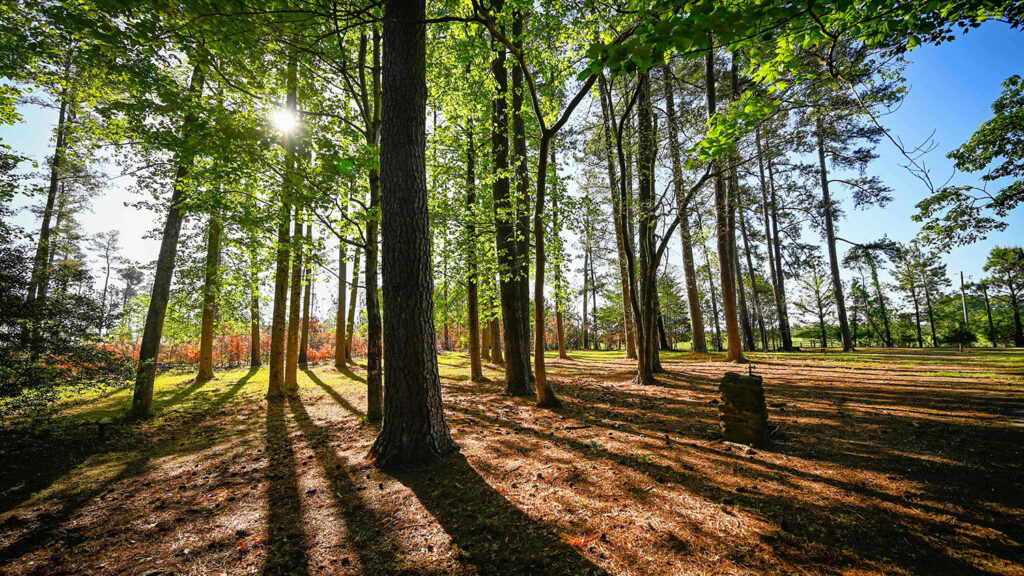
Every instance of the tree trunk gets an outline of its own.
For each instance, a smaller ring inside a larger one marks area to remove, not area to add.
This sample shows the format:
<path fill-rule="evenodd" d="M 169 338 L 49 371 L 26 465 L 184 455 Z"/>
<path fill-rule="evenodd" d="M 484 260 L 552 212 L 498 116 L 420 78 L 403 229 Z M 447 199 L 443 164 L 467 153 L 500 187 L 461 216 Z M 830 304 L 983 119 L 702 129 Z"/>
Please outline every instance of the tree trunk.
<path fill-rule="evenodd" d="M 737 314 L 737 297 L 736 276 L 733 264 L 734 252 L 734 229 L 732 225 L 733 202 L 730 192 L 726 185 L 725 168 L 720 161 L 714 161 L 714 191 L 717 246 L 723 311 L 725 318 L 729 360 L 733 362 L 743 362 L 742 342 Z M 715 90 L 714 49 L 711 49 L 705 59 L 706 98 L 708 119 L 712 118 L 716 113 Z"/>
<path fill-rule="evenodd" d="M 496 248 L 500 275 L 501 321 L 503 329 L 506 365 L 505 376 L 505 393 L 514 396 L 531 395 L 533 391 L 530 385 L 528 356 L 529 336 L 523 327 L 526 314 L 520 292 L 521 260 L 518 253 L 521 244 L 516 240 L 516 213 L 514 200 L 507 175 L 509 166 L 508 116 L 506 98 L 508 88 L 505 47 L 499 43 L 493 53 L 491 68 L 496 90 L 491 106 L 493 169 L 497 175 L 492 184 L 495 216 Z M 493 3 L 495 10 L 500 11 L 504 1 L 498 0 Z"/>
<path fill-rule="evenodd" d="M 916 286 L 911 279 L 911 294 L 914 306 L 916 334 L 919 348 L 923 348 L 923 339 L 921 325 L 921 317 Z"/>
<path fill-rule="evenodd" d="M 605 80 L 603 76 L 599 79 L 599 84 L 602 112 L 604 120 L 603 130 L 605 153 L 607 161 L 607 170 L 612 201 L 613 219 L 617 248 L 624 316 L 624 327 L 626 346 L 626 358 L 637 359 L 637 352 L 631 290 L 630 291 L 629 274 L 627 270 L 628 262 L 625 252 L 624 231 L 618 215 L 623 209 L 618 188 L 619 184 L 617 180 L 611 136 L 610 115 L 614 113 L 611 106 L 611 97 Z"/>
<path fill-rule="evenodd" d="M 300 314 L 302 295 L 302 277 L 305 239 L 303 233 L 302 217 L 298 208 L 296 207 L 294 217 L 295 218 L 292 236 L 292 268 L 290 284 L 289 309 L 288 325 L 286 347 L 285 376 L 283 389 L 286 394 L 296 394 L 298 389 L 297 378 L 297 371 L 300 329 L 301 318 Z"/>
<path fill-rule="evenodd" d="M 996 334 L 993 321 L 989 297 L 987 291 L 987 285 L 983 283 L 979 284 L 981 286 L 985 304 L 988 323 L 990 340 L 993 347 L 997 347 L 996 338 Z"/>
<path fill-rule="evenodd" d="M 842 342 L 844 352 L 852 351 L 854 347 L 847 318 L 846 308 L 839 267 L 833 221 L 833 211 L 829 188 L 829 183 L 825 160 L 824 144 L 822 138 L 822 131 L 821 120 L 817 119 L 817 143 L 820 175 L 823 197 L 823 206 L 827 246 L 829 255 L 830 270 L 839 323 Z"/>
<path fill-rule="evenodd" d="M 297 251 L 289 231 L 296 159 L 294 135 L 288 133 L 284 135 L 285 159 L 282 180 L 282 205 L 279 212 L 278 233 L 278 241 L 275 276 L 275 289 L 272 316 L 269 377 L 267 398 L 280 397 L 285 391 L 287 336 L 287 318 L 289 283 L 289 266 L 292 253 Z M 297 109 L 297 59 L 293 55 L 288 62 L 286 108 L 294 114 Z"/>
<path fill-rule="evenodd" d="M 785 278 L 781 248 L 781 239 L 778 227 L 778 205 L 774 179 L 773 163 L 769 157 L 767 164 L 768 168 L 768 179 L 771 198 L 770 197 L 772 239 L 768 250 L 774 252 L 775 271 L 778 282 L 777 288 L 778 292 L 777 306 L 780 317 L 780 335 L 783 351 L 793 351 L 791 329 L 788 318 L 788 309 L 785 288 Z"/>
<path fill-rule="evenodd" d="M 490 351 L 491 347 L 491 341 L 489 323 L 484 321 L 480 327 L 480 339 L 481 343 L 480 348 L 481 363 L 485 362 L 490 363 L 491 361 L 491 355 Z M 479 305 L 478 307 L 478 317 L 479 315 Z"/>
<path fill-rule="evenodd" d="M 469 338 L 469 352 L 471 372 L 471 381 L 476 382 L 484 381 L 482 370 L 480 343 L 480 329 L 478 285 L 478 268 L 476 244 L 476 229 L 477 207 L 475 167 L 476 157 L 472 122 L 470 121 L 467 131 L 467 145 L 466 186 L 467 190 L 466 203 L 467 223 L 466 230 L 466 243 L 468 250 L 467 267 L 467 287 L 466 291 Z"/>
<path fill-rule="evenodd" d="M 771 216 L 776 213 L 769 203 L 764 170 L 764 158 L 759 129 L 755 131 L 758 160 L 763 220 L 764 225 L 765 243 L 769 266 L 770 278 L 773 290 L 773 297 L 776 309 L 777 320 L 782 350 L 788 352 L 793 349 L 786 308 L 784 292 L 784 278 L 781 274 L 781 266 L 777 262 L 772 226 L 775 222 Z"/>
<path fill-rule="evenodd" d="M 346 261 L 347 255 L 347 244 L 344 240 L 340 240 L 338 257 L 339 267 L 339 280 L 337 296 L 335 340 L 335 367 L 338 371 L 345 369 L 346 327 L 346 305 L 347 265 Z"/>
<path fill-rule="evenodd" d="M 66 126 L 69 105 L 67 96 L 62 94 L 56 131 L 56 141 L 53 156 L 50 163 L 49 185 L 47 191 L 47 200 L 44 208 L 28 292 L 28 301 L 45 300 L 46 288 L 48 281 L 48 265 L 51 255 L 50 245 L 51 221 L 57 196 L 66 142 Z M 196 71 L 193 71 L 193 86 L 195 82 Z"/>
<path fill-rule="evenodd" d="M 311 256 L 306 258 L 304 275 L 305 279 L 304 292 L 302 299 L 302 311 L 300 340 L 298 356 L 298 364 L 304 368 L 308 365 L 309 330 L 310 328 L 310 313 L 313 278 L 312 260 Z M 313 245 L 312 230 L 311 224 L 307 222 L 305 230 L 306 236 L 309 240 L 310 247 Z"/>
<path fill-rule="evenodd" d="M 179 235 L 183 216 L 180 205 L 183 199 L 185 180 L 193 162 L 194 152 L 186 149 L 180 152 L 176 176 L 170 201 L 155 272 L 153 288 L 140 347 L 140 357 L 137 372 L 132 405 L 129 416 L 135 418 L 147 418 L 152 415 L 153 392 L 160 342 L 175 262 Z M 205 78 L 200 67 L 195 65 L 192 72 L 189 94 L 193 99 L 200 99 Z M 186 141 L 199 117 L 191 111 L 185 116 L 182 132 Z"/>
<path fill-rule="evenodd" d="M 926 305 L 932 339 L 932 346 L 933 348 L 937 346 L 937 342 L 936 327 L 929 286 L 926 283 L 923 288 L 925 296 Z"/>
<path fill-rule="evenodd" d="M 637 121 L 639 133 L 638 162 L 638 190 L 637 203 L 639 215 L 639 313 L 634 316 L 637 322 L 638 371 L 637 382 L 642 385 L 654 384 L 658 346 L 657 331 L 657 291 L 656 287 L 658 263 L 655 251 L 655 231 L 656 225 L 654 183 L 654 166 L 656 151 L 652 122 L 652 108 L 649 73 L 644 72 L 638 79 Z"/>
<path fill-rule="evenodd" d="M 682 168 L 674 94 L 673 79 L 670 66 L 664 65 L 665 104 L 667 117 L 669 145 L 672 167 L 674 191 L 680 220 L 679 226 L 682 248 L 683 264 L 687 294 L 687 304 L 691 323 L 693 352 L 707 353 L 705 330 L 699 296 L 693 252 L 689 213 L 689 205 L 691 198 L 687 197 L 682 185 Z"/>
<path fill-rule="evenodd" d="M 381 203 L 381 180 L 377 169 L 371 169 L 368 174 L 371 218 L 366 222 L 366 237 L 367 241 L 366 256 L 365 293 L 367 320 L 367 421 L 378 422 L 383 416 L 383 376 L 382 372 L 383 352 L 382 334 L 383 330 L 378 291 L 378 232 L 380 224 L 378 219 Z M 372 109 L 367 131 L 367 143 L 371 146 L 378 146 L 380 142 L 381 109 L 380 50 L 380 37 L 375 28 L 373 34 L 373 67 L 371 87 Z"/>
<path fill-rule="evenodd" d="M 397 465 L 433 459 L 457 449 L 444 418 L 436 351 L 433 306 L 433 290 L 428 201 L 425 173 L 425 121 L 426 93 L 425 0 L 386 0 L 384 24 L 383 93 L 380 155 L 382 211 L 382 252 L 384 300 L 384 367 L 385 389 L 383 426 L 370 451 L 380 466 Z"/>
<path fill-rule="evenodd" d="M 763 351 L 768 351 L 768 345 L 767 334 L 758 291 L 756 274 L 753 266 L 750 245 L 744 212 L 741 208 L 739 212 L 739 217 L 741 236 L 743 240 L 743 250 L 745 254 L 748 272 L 748 276 L 750 280 L 752 294 L 752 298 Z"/>
<path fill-rule="evenodd" d="M 1011 288 L 1010 291 L 1010 301 L 1014 325 L 1014 347 L 1024 347 L 1024 327 L 1023 329 L 1017 292 Z"/>
<path fill-rule="evenodd" d="M 219 281 L 219 265 L 221 225 L 219 219 L 212 214 L 209 222 L 203 293 L 203 305 L 200 342 L 199 367 L 196 382 L 206 382 L 214 378 L 213 363 L 213 348 L 215 311 L 217 291 L 217 285 Z"/>
<path fill-rule="evenodd" d="M 502 366 L 505 364 L 502 351 L 501 334 L 501 324 L 496 316 L 489 322 L 491 349 L 491 360 L 495 365 Z"/>
<path fill-rule="evenodd" d="M 513 157 L 515 186 L 516 187 L 514 200 L 516 229 L 515 235 L 518 246 L 516 252 L 516 275 L 521 313 L 518 317 L 521 324 L 522 344 L 519 348 L 528 383 L 532 378 L 530 363 L 530 327 L 529 312 L 530 308 L 529 265 L 530 214 L 528 165 L 523 108 L 525 100 L 523 70 L 518 66 L 512 66 Z M 513 21 L 513 44 L 518 52 L 522 54 L 523 16 L 519 10 L 515 10 Z M 540 153 L 545 157 L 539 158 L 539 164 L 546 162 L 546 149 Z"/>
<path fill-rule="evenodd" d="M 258 290 L 254 287 L 251 295 L 250 318 L 250 366 L 254 368 L 262 366 L 260 345 L 261 347 L 260 315 Z"/>
<path fill-rule="evenodd" d="M 886 306 L 885 297 L 881 287 L 876 265 L 872 257 L 870 263 L 871 273 L 874 287 L 876 291 L 876 296 L 878 297 L 882 315 L 886 347 L 892 347 L 893 343 L 888 315 L 888 311 Z"/>
<path fill-rule="evenodd" d="M 361 247 L 357 246 L 354 257 L 352 283 L 350 290 L 347 325 L 347 332 L 345 344 L 345 358 L 347 362 L 352 362 L 352 347 L 356 317 L 358 281 L 360 270 Z"/>

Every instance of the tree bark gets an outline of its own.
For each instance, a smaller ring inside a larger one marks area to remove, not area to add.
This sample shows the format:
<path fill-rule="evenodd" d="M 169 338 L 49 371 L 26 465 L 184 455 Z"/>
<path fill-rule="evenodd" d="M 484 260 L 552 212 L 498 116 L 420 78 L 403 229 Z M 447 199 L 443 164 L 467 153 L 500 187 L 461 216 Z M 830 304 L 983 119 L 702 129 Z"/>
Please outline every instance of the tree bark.
<path fill-rule="evenodd" d="M 626 357 L 633 359 L 637 358 L 636 338 L 632 304 L 631 300 L 632 296 L 627 268 L 628 262 L 625 252 L 624 231 L 618 215 L 623 209 L 620 199 L 619 186 L 615 168 L 610 121 L 610 114 L 614 113 L 611 104 L 611 98 L 607 84 L 603 76 L 599 80 L 599 89 L 601 101 L 602 114 L 604 119 L 603 136 L 609 183 L 612 201 L 613 221 L 616 239 L 624 316 L 624 328 L 626 344 Z"/>
<path fill-rule="evenodd" d="M 502 366 L 505 364 L 502 351 L 501 336 L 501 324 L 497 317 L 492 319 L 489 323 L 491 348 L 491 360 L 495 365 Z"/>
<path fill-rule="evenodd" d="M 137 371 L 132 406 L 128 416 L 135 418 L 149 418 L 152 414 L 153 392 L 160 342 L 174 269 L 179 235 L 183 216 L 180 205 L 184 195 L 185 180 L 193 162 L 195 152 L 187 148 L 179 152 L 177 171 L 169 206 L 156 267 L 153 288 L 140 347 L 140 357 Z M 188 93 L 193 100 L 201 97 L 205 79 L 202 69 L 197 65 L 193 69 Z M 181 132 L 185 142 L 191 134 L 198 119 L 197 113 L 191 112 L 186 115 Z"/>
<path fill-rule="evenodd" d="M 384 302 L 384 369 L 385 389 L 383 426 L 370 451 L 380 466 L 397 465 L 434 459 L 457 449 L 444 418 L 438 369 L 434 326 L 432 264 L 430 252 L 430 229 L 425 169 L 426 48 L 425 43 L 425 0 L 386 0 L 384 26 L 382 127 L 380 152 L 382 211 L 382 251 Z"/>
<path fill-rule="evenodd" d="M 337 296 L 335 340 L 335 367 L 338 371 L 345 369 L 346 329 L 346 299 L 347 277 L 347 243 L 342 239 L 339 243 L 339 252 L 338 256 L 339 268 L 339 280 Z"/>
<path fill-rule="evenodd" d="M 350 289 L 347 326 L 347 333 L 345 343 L 345 358 L 347 362 L 353 362 L 352 357 L 352 346 L 354 334 L 356 315 L 358 280 L 360 269 L 361 248 L 357 246 L 355 251 L 353 267 L 352 284 Z"/>
<path fill-rule="evenodd" d="M 250 317 L 250 367 L 256 368 L 262 366 L 261 351 L 261 341 L 259 299 L 258 289 L 254 287 L 251 294 Z"/>
<path fill-rule="evenodd" d="M 290 284 L 289 311 L 285 360 L 285 376 L 283 390 L 286 394 L 296 394 L 298 389 L 297 378 L 297 371 L 301 315 L 300 314 L 302 295 L 302 278 L 304 251 L 304 238 L 301 212 L 296 207 L 294 217 L 294 224 L 292 236 L 292 268 Z"/>
<path fill-rule="evenodd" d="M 826 168 L 824 147 L 821 120 L 818 118 L 816 132 L 820 175 L 823 197 L 823 208 L 826 232 L 826 240 L 829 256 L 830 270 L 839 323 L 842 342 L 844 352 L 852 351 L 854 347 L 847 318 L 846 308 L 839 267 L 834 229 L 832 203 L 829 190 L 829 182 Z"/>
<path fill-rule="evenodd" d="M 310 327 L 310 312 L 313 276 L 312 261 L 311 257 L 305 258 L 304 285 L 302 300 L 302 310 L 300 339 L 298 355 L 298 366 L 307 367 L 308 361 L 309 331 Z M 305 233 L 311 247 L 313 245 L 312 230 L 311 223 L 306 223 Z"/>
<path fill-rule="evenodd" d="M 743 250 L 745 255 L 751 287 L 753 303 L 763 350 L 768 351 L 768 345 L 767 334 L 758 291 L 757 286 L 757 279 L 753 265 L 749 240 L 744 211 L 740 208 L 739 215 L 739 219 L 741 235 L 743 242 Z"/>
<path fill-rule="evenodd" d="M 670 66 L 664 65 L 665 104 L 667 116 L 669 145 L 672 167 L 674 190 L 680 221 L 679 227 L 682 247 L 683 264 L 684 268 L 688 310 L 691 322 L 693 352 L 707 353 L 705 330 L 699 296 L 693 252 L 689 213 L 688 214 L 690 199 L 682 188 L 682 165 L 680 156 L 679 133 L 675 105 L 673 80 Z"/>
<path fill-rule="evenodd" d="M 476 154 L 473 133 L 473 125 L 470 120 L 467 130 L 466 199 L 467 224 L 466 229 L 466 245 L 468 249 L 468 257 L 467 288 L 466 292 L 469 338 L 469 352 L 471 372 L 471 381 L 476 382 L 484 381 L 482 370 L 480 343 L 480 327 L 478 285 L 478 268 L 476 244 L 476 220 L 477 216 L 476 179 L 475 170 Z"/>
<path fill-rule="evenodd" d="M 765 164 L 759 129 L 755 133 L 758 161 L 762 207 L 762 215 L 764 223 L 765 245 L 769 263 L 770 275 L 773 291 L 773 297 L 776 309 L 777 320 L 782 351 L 791 352 L 793 347 L 786 306 L 784 280 L 778 249 L 777 230 L 777 213 L 774 203 L 774 184 L 770 179 L 766 184 L 764 169 Z M 768 194 L 769 184 L 772 189 L 772 204 L 769 203 Z M 769 161 L 769 177 L 772 177 L 770 159 Z"/>
<path fill-rule="evenodd" d="M 215 215 L 211 215 L 208 230 L 203 295 L 203 305 L 200 342 L 199 367 L 196 382 L 206 382 L 214 378 L 213 363 L 213 343 L 215 327 L 214 323 L 217 292 L 217 285 L 219 281 L 219 266 L 221 223 Z"/>
<path fill-rule="evenodd" d="M 509 166 L 508 116 L 506 98 L 508 88 L 507 71 L 505 67 L 506 49 L 503 44 L 497 43 L 492 57 L 491 68 L 496 87 L 491 110 L 493 167 L 497 175 L 492 184 L 495 214 L 496 248 L 499 267 L 502 316 L 506 365 L 505 376 L 505 393 L 514 396 L 531 395 L 529 357 L 529 335 L 522 327 L 528 322 L 521 292 L 521 259 L 519 253 L 521 245 L 516 238 L 516 213 L 515 204 L 507 175 Z M 493 4 L 496 11 L 501 11 L 503 0 L 496 0 Z"/>
<path fill-rule="evenodd" d="M 378 242 L 379 218 L 381 202 L 381 181 L 377 169 L 371 169 L 368 173 L 371 217 L 366 222 L 366 237 L 367 241 L 366 254 L 365 293 L 367 320 L 367 421 L 378 422 L 383 416 L 383 384 L 382 363 L 383 359 L 382 322 L 378 291 Z M 380 53 L 380 36 L 374 28 L 373 37 L 373 68 L 370 95 L 367 95 L 364 87 L 364 107 L 372 105 L 367 130 L 367 144 L 375 147 L 380 143 L 381 109 Z M 361 83 L 365 88 L 366 84 L 364 79 Z M 368 101 L 372 96 L 372 103 Z"/>
<path fill-rule="evenodd" d="M 737 296 L 736 277 L 733 260 L 735 252 L 734 248 L 733 199 L 727 186 L 724 172 L 725 168 L 719 161 L 715 161 L 714 192 L 717 246 L 723 311 L 725 318 L 729 360 L 733 362 L 743 362 L 742 341 L 737 313 Z M 705 59 L 706 98 L 708 118 L 711 119 L 716 114 L 714 50 L 710 49 Z"/>
<path fill-rule="evenodd" d="M 48 263 L 52 254 L 50 249 L 51 221 L 57 196 L 65 150 L 69 102 L 66 94 L 62 94 L 61 98 L 56 131 L 56 140 L 53 156 L 50 163 L 50 172 L 46 203 L 43 212 L 41 226 L 35 254 L 28 292 L 28 301 L 45 300 L 49 274 L 49 267 Z M 193 71 L 193 83 L 197 72 Z"/>

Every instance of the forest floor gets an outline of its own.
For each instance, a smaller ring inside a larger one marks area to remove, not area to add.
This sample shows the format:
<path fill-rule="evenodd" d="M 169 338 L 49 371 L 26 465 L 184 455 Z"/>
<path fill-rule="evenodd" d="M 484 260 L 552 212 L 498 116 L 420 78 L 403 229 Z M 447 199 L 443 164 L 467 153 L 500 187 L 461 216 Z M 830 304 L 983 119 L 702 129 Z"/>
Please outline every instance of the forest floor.
<path fill-rule="evenodd" d="M 300 396 L 268 405 L 264 398 L 267 370 L 222 373 L 218 380 L 199 386 L 182 374 L 159 377 L 156 418 L 142 425 L 112 424 L 101 442 L 95 422 L 122 414 L 131 398 L 126 389 L 69 401 L 63 416 L 33 435 L 9 425 L 0 429 L 0 575 L 76 574 L 161 576 L 201 574 L 534 575 L 852 575 L 885 574 L 1024 575 L 1024 352 L 872 351 L 853 353 L 752 354 L 754 373 L 764 376 L 772 424 L 779 427 L 770 450 L 752 450 L 719 439 L 717 381 L 725 371 L 738 369 L 717 357 L 665 352 L 660 384 L 646 388 L 633 384 L 634 365 L 615 352 L 574 352 L 572 361 L 551 361 L 550 377 L 565 406 L 555 411 L 536 409 L 529 399 L 502 396 L 501 370 L 488 366 L 488 383 L 469 383 L 466 356 L 441 354 L 446 417 L 462 452 L 427 468 L 380 472 L 365 458 L 377 428 L 363 422 L 364 374 L 358 365 L 344 374 L 324 365 L 300 374 Z"/>

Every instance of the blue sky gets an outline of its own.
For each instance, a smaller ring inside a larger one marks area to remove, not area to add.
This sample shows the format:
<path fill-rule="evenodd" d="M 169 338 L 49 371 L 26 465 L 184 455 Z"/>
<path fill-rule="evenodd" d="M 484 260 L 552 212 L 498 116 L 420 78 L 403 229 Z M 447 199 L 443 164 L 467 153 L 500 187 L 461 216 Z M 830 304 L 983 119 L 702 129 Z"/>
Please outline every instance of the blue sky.
<path fill-rule="evenodd" d="M 945 157 L 946 153 L 966 140 L 981 123 L 991 117 L 991 104 L 1000 93 L 1002 81 L 1014 74 L 1024 74 L 1024 33 L 998 23 L 989 23 L 946 45 L 921 47 L 909 55 L 910 62 L 905 72 L 910 91 L 902 107 L 882 120 L 890 131 L 908 145 L 917 145 L 932 135 L 936 148 L 924 160 L 935 182 L 942 184 L 953 172 L 952 163 Z M 853 210 L 847 201 L 847 216 L 839 225 L 839 235 L 855 241 L 874 240 L 885 234 L 896 240 L 908 241 L 918 232 L 918 226 L 909 219 L 916 212 L 915 204 L 927 195 L 924 185 L 899 165 L 905 161 L 893 145 L 883 140 L 878 149 L 880 157 L 870 168 L 871 173 L 878 175 L 894 190 L 894 201 L 885 208 Z M 130 181 L 114 179 L 106 193 L 95 199 L 91 213 L 79 215 L 87 232 L 93 234 L 110 229 L 119 229 L 125 257 L 145 262 L 154 259 L 158 248 L 156 241 L 142 238 L 164 216 L 125 207 L 124 203 L 135 199 L 127 190 Z M 22 153 L 41 160 L 52 150 L 51 138 L 55 112 L 25 105 L 22 110 L 26 122 L 13 126 L 0 126 L 0 140 Z M 952 278 L 962 270 L 969 276 L 980 277 L 987 253 L 994 244 L 1021 244 L 1024 240 L 1024 210 L 1018 209 L 1010 217 L 1007 231 L 991 235 L 986 241 L 954 249 L 946 258 Z M 978 175 L 956 174 L 953 182 L 979 184 Z M 39 224 L 26 212 L 17 221 L 33 231 Z M 670 253 L 671 264 L 679 266 L 679 252 L 674 246 Z M 570 166 L 566 172 L 577 173 Z"/>

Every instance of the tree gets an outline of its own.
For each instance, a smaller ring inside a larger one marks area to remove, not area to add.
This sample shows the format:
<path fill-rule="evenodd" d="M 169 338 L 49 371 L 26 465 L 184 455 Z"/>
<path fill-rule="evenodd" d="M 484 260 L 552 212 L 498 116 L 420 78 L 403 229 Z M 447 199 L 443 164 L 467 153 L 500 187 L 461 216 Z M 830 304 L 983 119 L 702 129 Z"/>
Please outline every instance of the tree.
<path fill-rule="evenodd" d="M 383 40 L 381 151 L 382 251 L 384 302 L 384 418 L 381 430 L 370 450 L 379 465 L 392 465 L 432 459 L 457 449 L 444 418 L 438 369 L 434 326 L 425 162 L 426 83 L 425 0 L 388 0 L 385 5 Z"/>
<path fill-rule="evenodd" d="M 967 172 L 984 172 L 981 180 L 987 184 L 1008 180 L 1008 184 L 996 193 L 991 193 L 984 187 L 954 185 L 942 187 L 917 205 L 919 212 L 912 219 L 924 223 L 923 232 L 932 242 L 944 247 L 975 242 L 983 238 L 992 230 L 1005 230 L 1007 223 L 998 219 L 1004 217 L 1024 199 L 1024 132 L 1020 129 L 1024 121 L 1024 79 L 1019 75 L 1014 75 L 1002 83 L 1003 90 L 992 106 L 994 116 L 983 123 L 967 142 L 946 155 L 955 161 L 956 169 Z"/>
<path fill-rule="evenodd" d="M 986 283 L 995 289 L 1002 292 L 1001 297 L 1011 309 L 1013 322 L 1013 341 L 1015 347 L 1024 347 L 1024 330 L 1022 326 L 1020 307 L 1020 300 L 1024 292 L 1024 250 L 1020 247 L 1004 247 L 996 246 L 990 252 L 983 270 L 990 274 L 990 278 Z"/>

